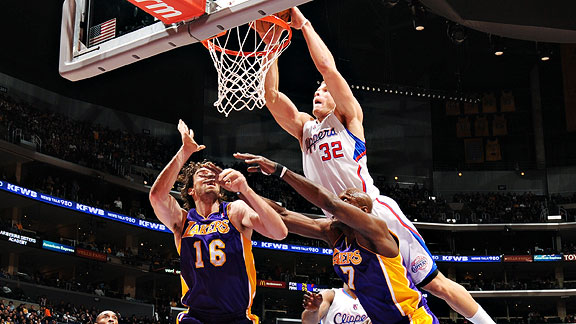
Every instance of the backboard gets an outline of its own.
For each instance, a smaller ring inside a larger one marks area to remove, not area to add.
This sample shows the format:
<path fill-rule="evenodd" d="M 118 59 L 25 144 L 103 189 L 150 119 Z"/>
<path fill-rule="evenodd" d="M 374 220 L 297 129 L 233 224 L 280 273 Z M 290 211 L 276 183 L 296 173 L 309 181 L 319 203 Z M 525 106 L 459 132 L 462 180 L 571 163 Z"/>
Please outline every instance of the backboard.
<path fill-rule="evenodd" d="M 229 29 L 312 0 L 187 0 L 205 5 L 205 9 L 195 18 L 167 25 L 125 0 L 65 0 L 63 6 L 60 46 L 59 71 L 64 78 L 73 81 L 89 78 L 167 51 L 207 39 Z M 155 4 L 162 0 L 145 0 Z"/>

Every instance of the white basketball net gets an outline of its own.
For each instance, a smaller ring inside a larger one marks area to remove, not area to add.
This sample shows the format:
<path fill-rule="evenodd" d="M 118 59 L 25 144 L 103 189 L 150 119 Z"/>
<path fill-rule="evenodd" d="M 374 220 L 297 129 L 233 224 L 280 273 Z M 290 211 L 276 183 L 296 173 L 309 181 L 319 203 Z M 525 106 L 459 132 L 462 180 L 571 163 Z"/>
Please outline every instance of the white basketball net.
<path fill-rule="evenodd" d="M 287 47 L 290 43 L 291 33 L 290 28 L 287 24 L 285 29 L 272 22 L 265 34 L 261 37 L 254 27 L 257 22 L 253 21 L 246 26 L 232 28 L 226 34 L 204 42 L 210 53 L 218 74 L 218 98 L 214 105 L 220 113 L 224 113 L 227 118 L 232 109 L 238 111 L 244 109 L 252 110 L 256 107 L 260 109 L 265 105 L 265 96 L 264 81 L 267 73 L 274 62 Z M 271 18 L 275 21 L 281 19 L 274 17 L 266 17 L 265 19 Z M 233 51 L 227 46 L 234 47 Z M 269 44 L 264 43 L 265 38 Z"/>

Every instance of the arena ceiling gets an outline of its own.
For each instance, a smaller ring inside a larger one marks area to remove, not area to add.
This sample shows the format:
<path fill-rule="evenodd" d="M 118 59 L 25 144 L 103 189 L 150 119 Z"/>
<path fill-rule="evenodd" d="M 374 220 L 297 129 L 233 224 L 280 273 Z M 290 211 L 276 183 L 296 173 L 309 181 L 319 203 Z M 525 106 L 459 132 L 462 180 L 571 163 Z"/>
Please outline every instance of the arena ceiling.
<path fill-rule="evenodd" d="M 410 3 L 400 0 L 314 0 L 301 8 L 313 23 L 334 54 L 340 69 L 350 83 L 363 84 L 401 85 L 452 91 L 470 91 L 527 86 L 530 69 L 539 62 L 536 43 L 528 40 L 572 41 L 576 26 L 573 14 L 576 4 L 571 1 L 556 1 L 553 6 L 544 1 L 497 0 L 472 2 L 463 0 L 421 0 L 425 7 L 425 31 L 414 31 Z M 58 75 L 58 60 L 62 1 L 2 0 L 0 4 L 1 22 L 3 33 L 0 51 L 0 72 L 66 96 L 172 123 L 181 117 L 192 118 L 204 105 L 204 87 L 215 87 L 216 77 L 208 53 L 201 45 L 195 44 L 168 52 L 87 80 L 71 82 Z M 308 55 L 302 35 L 296 32 L 291 47 L 281 56 L 282 90 L 307 97 L 319 78 Z M 494 57 L 488 33 L 520 38 L 524 40 L 506 39 L 507 53 L 501 57 Z M 560 78 L 559 56 L 542 66 Z M 454 31 L 447 18 L 468 27 Z M 465 38 L 461 44 L 453 38 Z"/>

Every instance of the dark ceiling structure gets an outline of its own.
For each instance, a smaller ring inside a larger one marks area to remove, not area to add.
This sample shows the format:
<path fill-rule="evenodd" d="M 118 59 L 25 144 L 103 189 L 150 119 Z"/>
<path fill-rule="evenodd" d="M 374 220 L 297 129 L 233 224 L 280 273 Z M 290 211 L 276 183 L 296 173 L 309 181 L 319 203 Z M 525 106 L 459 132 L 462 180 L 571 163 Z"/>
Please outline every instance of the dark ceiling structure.
<path fill-rule="evenodd" d="M 576 43 L 576 20 L 573 15 L 576 10 L 576 2 L 568 0 L 554 1 L 528 0 L 524 1 L 514 0 L 491 0 L 477 1 L 455 0 L 422 0 L 423 4 L 432 12 L 464 26 L 480 31 L 505 37 L 530 41 L 561 43 Z"/>
<path fill-rule="evenodd" d="M 537 41 L 566 42 L 576 40 L 575 4 L 571 1 L 556 1 L 553 6 L 542 1 L 498 0 L 475 1 L 455 0 L 424 0 L 420 3 L 401 0 L 314 0 L 301 8 L 323 38 L 335 56 L 339 69 L 351 84 L 369 84 L 385 86 L 403 86 L 459 92 L 476 92 L 494 88 L 527 87 L 530 70 L 536 64 L 540 64 Z M 204 106 L 205 88 L 215 88 L 216 74 L 208 53 L 200 44 L 194 44 L 152 57 L 87 80 L 71 82 L 58 75 L 58 58 L 62 1 L 2 0 L 0 4 L 3 32 L 0 54 L 0 72 L 68 97 L 173 123 L 180 117 L 188 118 Z M 292 44 L 280 59 L 282 91 L 310 96 L 320 77 L 314 68 L 301 33 L 295 32 Z M 501 57 L 493 56 L 490 33 L 523 40 L 505 39 L 507 50 Z M 413 28 L 413 4 L 423 8 L 425 29 L 419 32 Z M 543 68 L 560 77 L 560 59 L 554 56 Z"/>

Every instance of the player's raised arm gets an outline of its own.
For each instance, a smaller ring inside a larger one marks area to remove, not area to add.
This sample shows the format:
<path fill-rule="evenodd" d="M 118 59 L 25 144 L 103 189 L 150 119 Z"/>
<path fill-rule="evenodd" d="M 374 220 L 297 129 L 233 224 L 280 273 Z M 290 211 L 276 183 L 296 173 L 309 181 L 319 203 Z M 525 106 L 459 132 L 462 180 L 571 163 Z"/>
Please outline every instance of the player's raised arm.
<path fill-rule="evenodd" d="M 175 238 L 178 242 L 182 229 L 183 221 L 186 215 L 186 211 L 182 209 L 174 197 L 170 196 L 170 192 L 175 183 L 182 168 L 192 154 L 205 148 L 205 146 L 197 144 L 194 138 L 194 132 L 188 128 L 186 124 L 180 119 L 178 129 L 182 138 L 182 145 L 176 154 L 161 172 L 150 189 L 149 198 L 151 204 L 158 219 L 175 234 Z"/>
<path fill-rule="evenodd" d="M 294 6 L 291 13 L 291 24 L 293 28 L 302 30 L 304 36 L 312 59 L 317 69 L 322 75 L 328 90 L 332 96 L 336 104 L 335 113 L 348 130 L 364 141 L 364 130 L 362 125 L 363 119 L 363 114 L 362 109 L 352 92 L 349 85 L 337 69 L 334 58 L 332 54 L 326 45 L 314 29 L 310 21 L 306 19 L 299 9 Z"/>
<path fill-rule="evenodd" d="M 357 197 L 351 194 L 346 193 L 342 198 L 343 200 L 323 187 L 315 184 L 309 180 L 279 164 L 261 156 L 245 153 L 235 153 L 235 157 L 243 160 L 248 164 L 257 164 L 248 168 L 250 172 L 261 172 L 267 174 L 273 174 L 279 176 L 293 188 L 303 197 L 314 205 L 327 211 L 340 221 L 358 232 L 362 235 L 368 238 L 372 238 L 373 243 L 379 248 L 381 254 L 392 257 L 398 255 L 398 246 L 393 240 L 389 232 L 385 221 L 381 219 L 368 214 L 368 208 L 365 209 L 357 204 Z M 371 203 L 371 199 L 366 194 L 366 199 Z"/>
<path fill-rule="evenodd" d="M 283 93 L 279 91 L 279 80 L 278 61 L 276 60 L 270 68 L 266 76 L 264 85 L 265 89 L 265 95 L 266 105 L 276 121 L 282 128 L 301 142 L 302 136 L 302 131 L 304 124 L 308 121 L 313 119 L 310 115 L 299 111 L 292 101 Z"/>

